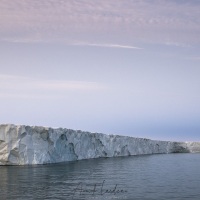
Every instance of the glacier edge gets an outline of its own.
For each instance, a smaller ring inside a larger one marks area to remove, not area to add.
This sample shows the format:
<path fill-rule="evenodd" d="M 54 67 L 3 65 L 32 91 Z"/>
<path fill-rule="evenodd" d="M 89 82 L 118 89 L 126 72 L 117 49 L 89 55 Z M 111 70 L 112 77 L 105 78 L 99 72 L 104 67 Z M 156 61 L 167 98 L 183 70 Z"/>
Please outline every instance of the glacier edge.
<path fill-rule="evenodd" d="M 126 136 L 112 135 L 108 135 L 100 133 L 93 133 L 62 128 L 57 128 L 55 129 L 47 127 L 18 125 L 8 124 L 2 124 L 0 127 L 0 165 L 19 165 L 40 164 L 55 163 L 78 160 L 103 157 L 129 156 L 132 155 L 157 154 L 172 153 L 195 153 L 200 152 L 200 142 L 177 142 L 153 140 L 142 138 L 137 138 Z"/>

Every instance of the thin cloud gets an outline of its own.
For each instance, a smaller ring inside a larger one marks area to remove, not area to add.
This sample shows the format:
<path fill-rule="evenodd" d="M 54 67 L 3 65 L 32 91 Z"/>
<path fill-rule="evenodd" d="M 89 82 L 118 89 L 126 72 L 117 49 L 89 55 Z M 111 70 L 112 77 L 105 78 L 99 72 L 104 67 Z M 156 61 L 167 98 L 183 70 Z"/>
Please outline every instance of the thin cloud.
<path fill-rule="evenodd" d="M 167 42 L 163 43 L 164 45 L 169 46 L 179 47 L 183 48 L 187 47 L 191 47 L 192 46 L 187 44 L 174 42 L 169 41 L 165 41 Z"/>
<path fill-rule="evenodd" d="M 39 94 L 43 96 L 45 95 L 41 93 L 56 94 L 63 94 L 63 92 L 74 91 L 93 91 L 106 89 L 107 88 L 103 85 L 96 82 L 78 81 L 53 80 L 43 80 L 17 76 L 7 75 L 0 75 L 0 96 L 2 97 L 17 96 L 22 95 L 22 97 L 24 96 L 28 96 L 30 97 Z"/>
<path fill-rule="evenodd" d="M 198 1 L 186 1 L 182 2 L 178 1 L 156 0 L 151 1 L 147 0 L 134 1 L 130 0 L 125 1 L 103 0 L 97 2 L 93 0 L 84 0 L 80 1 L 76 0 L 71 1 L 69 0 L 64 1 L 62 0 L 53 1 L 45 0 L 41 1 L 23 0 L 7 1 L 9 0 L 0 0 L 0 11 L 1 15 L 0 20 L 0 31 L 1 35 L 0 40 L 7 38 L 15 38 L 15 41 L 24 41 L 20 39 L 26 38 L 38 41 L 44 41 L 49 40 L 54 41 L 59 40 L 62 42 L 67 39 L 72 40 L 79 40 L 88 41 L 96 43 L 102 43 L 105 41 L 114 44 L 124 41 L 133 44 L 138 41 L 147 42 L 160 42 L 164 43 L 169 40 L 173 43 L 184 43 L 188 44 L 200 42 L 199 36 L 200 32 L 200 12 L 199 14 L 200 4 Z"/>
<path fill-rule="evenodd" d="M 200 56 L 195 56 L 193 57 L 189 57 L 186 59 L 196 61 L 200 61 Z"/>
<path fill-rule="evenodd" d="M 137 50 L 143 49 L 138 47 L 125 45 L 113 44 L 103 44 L 89 43 L 76 43 L 72 45 L 82 46 L 86 46 L 99 47 L 113 48 L 117 48 L 130 49 L 139 49 Z"/>

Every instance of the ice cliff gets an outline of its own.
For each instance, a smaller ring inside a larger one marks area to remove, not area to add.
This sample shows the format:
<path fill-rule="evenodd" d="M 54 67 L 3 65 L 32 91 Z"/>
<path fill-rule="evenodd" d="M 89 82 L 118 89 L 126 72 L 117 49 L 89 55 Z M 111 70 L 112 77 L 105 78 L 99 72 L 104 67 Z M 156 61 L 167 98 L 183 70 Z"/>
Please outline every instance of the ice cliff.
<path fill-rule="evenodd" d="M 149 154 L 170 153 L 193 152 L 200 152 L 200 143 L 196 142 L 181 142 L 159 141 L 147 139 L 124 136 L 113 135 L 109 135 L 98 133 L 83 132 L 83 131 L 59 128 L 55 129 L 46 127 L 17 125 L 5 124 L 0 126 L 0 165 L 15 165 L 38 164 L 54 163 L 92 158 L 136 155 Z"/>

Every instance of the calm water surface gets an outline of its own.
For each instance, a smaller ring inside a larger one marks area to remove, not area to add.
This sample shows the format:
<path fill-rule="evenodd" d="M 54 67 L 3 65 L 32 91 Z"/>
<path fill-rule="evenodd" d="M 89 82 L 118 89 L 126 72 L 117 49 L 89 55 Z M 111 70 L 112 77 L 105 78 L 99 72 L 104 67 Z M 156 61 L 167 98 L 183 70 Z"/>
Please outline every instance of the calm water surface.
<path fill-rule="evenodd" d="M 32 166 L 0 166 L 0 200 L 13 199 L 25 200 L 38 199 L 68 199 L 84 199 L 91 200 L 89 199 L 101 200 L 120 199 L 135 200 L 139 199 L 144 200 L 151 200 L 178 199 L 182 200 L 187 199 L 200 199 L 200 154 L 166 154 L 162 155 L 156 155 L 136 156 L 112 158 L 107 159 L 105 158 L 86 160 L 59 164 Z"/>

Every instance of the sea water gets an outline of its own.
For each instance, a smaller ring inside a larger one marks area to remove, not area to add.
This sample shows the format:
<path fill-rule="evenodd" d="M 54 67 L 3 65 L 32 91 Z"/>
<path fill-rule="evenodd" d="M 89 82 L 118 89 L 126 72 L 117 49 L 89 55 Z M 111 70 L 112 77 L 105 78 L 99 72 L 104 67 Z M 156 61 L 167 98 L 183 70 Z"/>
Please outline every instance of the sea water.
<path fill-rule="evenodd" d="M 133 156 L 125 157 L 105 158 L 93 159 L 46 165 L 18 166 L 0 166 L 0 200 L 8 199 L 13 200 L 17 199 L 21 200 L 44 199 L 61 200 L 80 199 L 109 200 L 113 199 L 140 200 L 163 200 L 170 199 L 182 200 L 187 199 L 191 200 L 193 199 L 200 200 L 200 154 L 158 154 L 156 155 Z"/>

